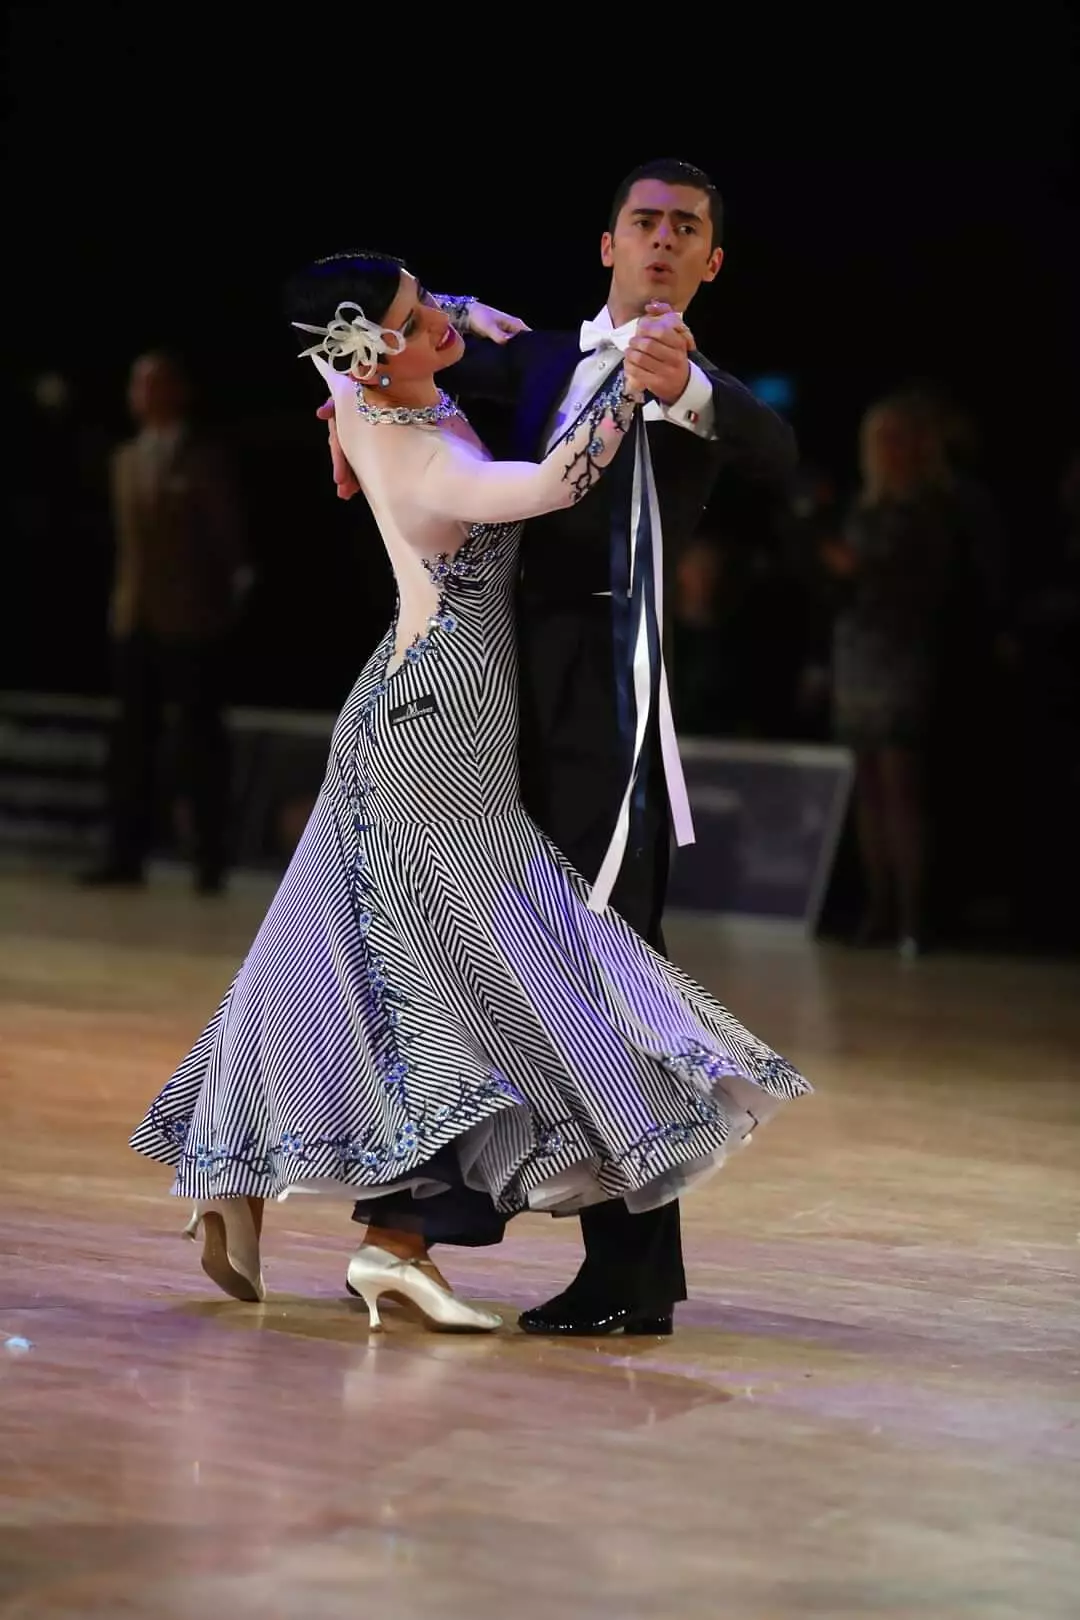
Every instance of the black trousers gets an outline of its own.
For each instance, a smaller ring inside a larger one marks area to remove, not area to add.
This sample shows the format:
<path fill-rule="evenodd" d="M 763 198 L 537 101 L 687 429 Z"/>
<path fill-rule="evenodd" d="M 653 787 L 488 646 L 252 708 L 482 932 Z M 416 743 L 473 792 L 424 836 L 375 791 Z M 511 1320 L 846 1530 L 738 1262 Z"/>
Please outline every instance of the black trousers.
<path fill-rule="evenodd" d="M 533 606 L 519 618 L 522 792 L 527 811 L 585 877 L 595 879 L 607 849 L 627 771 L 616 736 L 610 603 L 601 598 L 542 611 Z M 633 1215 L 619 1199 L 590 1207 L 579 1215 L 586 1258 L 566 1293 L 582 1308 L 617 1306 L 657 1315 L 687 1297 L 678 1203 Z M 439 1158 L 449 1191 L 433 1198 L 415 1201 L 408 1193 L 356 1203 L 354 1220 L 416 1231 L 430 1242 L 480 1247 L 501 1241 L 506 1224 L 487 1196 L 462 1185 L 452 1148 Z M 661 922 L 668 876 L 670 840 L 666 795 L 658 746 L 654 738 L 644 809 L 636 819 L 632 840 L 610 903 L 648 942 L 663 952 Z"/>
<path fill-rule="evenodd" d="M 581 1307 L 626 1306 L 646 1314 L 661 1314 L 687 1296 L 681 1239 L 680 1207 L 676 1201 L 643 1213 L 632 1214 L 621 1199 L 589 1207 L 579 1215 L 586 1258 L 566 1293 Z M 610 903 L 655 949 L 665 951 L 661 922 L 669 865 L 670 837 L 663 777 L 655 771 L 650 781 L 644 821 L 627 854 Z M 611 830 L 607 830 L 597 846 L 592 838 L 575 848 L 560 846 L 579 870 L 592 879 L 598 872 Z"/>
<path fill-rule="evenodd" d="M 142 631 L 114 642 L 114 678 L 118 712 L 112 739 L 110 767 L 110 864 L 133 873 L 140 871 L 153 843 L 157 783 L 165 704 L 175 704 L 178 723 L 177 785 L 190 803 L 195 865 L 201 877 L 214 882 L 222 876 L 226 862 L 225 836 L 229 785 L 229 748 L 223 713 L 227 646 L 223 639 L 167 641 Z"/>

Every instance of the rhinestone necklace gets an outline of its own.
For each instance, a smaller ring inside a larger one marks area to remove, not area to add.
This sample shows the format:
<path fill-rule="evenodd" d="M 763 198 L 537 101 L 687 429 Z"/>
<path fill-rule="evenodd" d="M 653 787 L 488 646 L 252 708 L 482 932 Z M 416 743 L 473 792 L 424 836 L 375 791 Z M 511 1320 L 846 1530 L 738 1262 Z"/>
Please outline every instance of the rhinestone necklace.
<path fill-rule="evenodd" d="M 357 384 L 356 391 L 358 412 L 363 420 L 377 424 L 420 425 L 435 426 L 453 416 L 461 414 L 457 404 L 440 388 L 438 404 L 416 407 L 370 405 L 363 399 L 362 385 Z"/>

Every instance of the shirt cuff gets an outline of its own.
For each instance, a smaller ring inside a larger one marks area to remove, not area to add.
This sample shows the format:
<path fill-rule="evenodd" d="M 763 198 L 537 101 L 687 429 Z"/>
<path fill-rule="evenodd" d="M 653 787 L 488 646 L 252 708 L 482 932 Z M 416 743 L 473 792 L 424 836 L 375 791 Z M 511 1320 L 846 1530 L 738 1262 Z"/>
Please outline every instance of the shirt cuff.
<path fill-rule="evenodd" d="M 678 400 L 669 405 L 662 405 L 663 414 L 666 419 L 704 438 L 712 438 L 715 414 L 712 383 L 698 365 L 691 360 L 689 381 L 685 390 Z"/>

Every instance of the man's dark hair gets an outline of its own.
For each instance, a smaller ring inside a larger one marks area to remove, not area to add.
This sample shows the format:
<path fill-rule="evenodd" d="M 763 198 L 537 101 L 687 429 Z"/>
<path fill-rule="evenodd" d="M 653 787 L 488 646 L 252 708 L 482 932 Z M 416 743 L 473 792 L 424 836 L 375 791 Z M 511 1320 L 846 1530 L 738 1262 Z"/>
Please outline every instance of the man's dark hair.
<path fill-rule="evenodd" d="M 709 175 L 697 166 L 677 159 L 658 159 L 643 164 L 625 177 L 616 189 L 611 209 L 608 229 L 613 232 L 619 215 L 634 185 L 641 180 L 654 179 L 669 185 L 683 185 L 704 191 L 708 199 L 712 231 L 712 246 L 719 246 L 722 240 L 723 206 L 721 195 Z"/>

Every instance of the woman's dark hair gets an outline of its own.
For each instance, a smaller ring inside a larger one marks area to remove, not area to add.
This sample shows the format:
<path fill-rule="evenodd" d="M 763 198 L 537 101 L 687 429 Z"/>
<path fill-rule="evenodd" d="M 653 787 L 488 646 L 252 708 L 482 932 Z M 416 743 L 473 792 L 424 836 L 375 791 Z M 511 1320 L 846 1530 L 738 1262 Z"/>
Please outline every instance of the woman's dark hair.
<path fill-rule="evenodd" d="M 332 321 L 339 303 L 348 302 L 358 304 L 368 319 L 381 323 L 397 294 L 404 263 L 399 258 L 379 253 L 337 253 L 318 260 L 291 276 L 285 284 L 283 296 L 284 314 L 289 321 L 324 327 Z M 302 350 L 312 343 L 312 334 L 297 332 L 298 348 Z"/>

